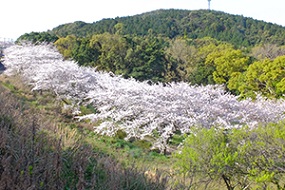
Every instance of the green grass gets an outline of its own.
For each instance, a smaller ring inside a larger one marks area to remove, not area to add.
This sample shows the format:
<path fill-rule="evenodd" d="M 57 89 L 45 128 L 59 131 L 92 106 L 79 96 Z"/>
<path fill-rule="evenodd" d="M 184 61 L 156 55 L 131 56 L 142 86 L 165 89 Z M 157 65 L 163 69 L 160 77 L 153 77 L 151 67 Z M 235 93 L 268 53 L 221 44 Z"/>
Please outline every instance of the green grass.
<path fill-rule="evenodd" d="M 81 105 L 80 108 L 81 114 L 79 115 L 84 115 L 93 114 L 97 113 L 97 111 L 95 107 L 91 104 L 89 104 L 85 106 Z"/>

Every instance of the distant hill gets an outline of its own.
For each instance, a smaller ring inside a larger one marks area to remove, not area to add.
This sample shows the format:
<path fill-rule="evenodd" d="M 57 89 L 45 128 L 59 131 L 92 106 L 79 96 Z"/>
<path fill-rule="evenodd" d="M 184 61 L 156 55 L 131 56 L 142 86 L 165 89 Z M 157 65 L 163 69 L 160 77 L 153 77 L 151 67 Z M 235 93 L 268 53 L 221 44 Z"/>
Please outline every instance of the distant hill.
<path fill-rule="evenodd" d="M 257 20 L 239 15 L 234 15 L 218 11 L 200 10 L 179 10 L 171 9 L 169 10 L 158 10 L 133 16 L 119 17 L 112 19 L 105 19 L 92 23 L 87 23 L 79 21 L 72 23 L 60 25 L 52 30 L 51 33 L 55 34 L 59 37 L 64 37 L 71 34 L 81 37 L 85 37 L 94 34 L 98 34 L 106 32 L 113 33 L 115 32 L 114 26 L 119 23 L 123 24 L 122 34 L 127 34 L 146 35 L 151 32 L 154 35 L 158 35 L 173 38 L 187 35 L 187 37 L 195 39 L 207 36 L 217 39 L 221 41 L 225 41 L 237 46 L 253 46 L 262 43 L 271 43 L 279 45 L 285 45 L 285 27 L 278 25 Z"/>
<path fill-rule="evenodd" d="M 24 34 L 16 41 L 27 40 L 34 42 L 53 42 L 64 58 L 74 60 L 80 65 L 91 67 L 95 67 L 99 70 L 110 72 L 128 78 L 133 78 L 140 81 L 165 82 L 182 81 L 200 85 L 217 84 L 224 84 L 231 93 L 245 97 L 255 97 L 257 91 L 268 97 L 283 97 L 285 92 L 284 83 L 285 72 L 283 72 L 285 56 L 285 27 L 237 15 L 233 15 L 222 12 L 205 10 L 171 10 L 158 10 L 138 15 L 111 19 L 105 19 L 92 23 L 87 23 L 79 21 L 72 23 L 61 25 L 48 32 Z"/>

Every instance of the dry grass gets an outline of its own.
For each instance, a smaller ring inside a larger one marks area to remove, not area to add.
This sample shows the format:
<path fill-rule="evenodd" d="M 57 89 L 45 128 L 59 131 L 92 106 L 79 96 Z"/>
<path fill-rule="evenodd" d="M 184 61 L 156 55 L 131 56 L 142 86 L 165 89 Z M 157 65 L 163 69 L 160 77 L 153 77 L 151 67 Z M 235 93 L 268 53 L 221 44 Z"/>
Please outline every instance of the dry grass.
<path fill-rule="evenodd" d="M 47 189 L 51 190 L 56 189 L 115 189 L 166 189 L 166 178 L 159 176 L 155 178 L 149 178 L 144 175 L 145 171 L 139 170 L 134 166 L 124 167 L 113 159 L 113 158 L 94 151 L 94 147 L 86 142 L 78 132 L 79 130 L 68 128 L 57 122 L 57 119 L 51 120 L 47 119 L 41 110 L 32 107 L 25 103 L 24 99 L 32 99 L 33 95 L 27 93 L 23 99 L 15 96 L 8 87 L 3 88 L 0 84 L 0 190 L 29 189 Z M 23 94 L 18 90 L 16 94 Z M 15 87 L 17 88 L 26 89 L 22 87 Z"/>

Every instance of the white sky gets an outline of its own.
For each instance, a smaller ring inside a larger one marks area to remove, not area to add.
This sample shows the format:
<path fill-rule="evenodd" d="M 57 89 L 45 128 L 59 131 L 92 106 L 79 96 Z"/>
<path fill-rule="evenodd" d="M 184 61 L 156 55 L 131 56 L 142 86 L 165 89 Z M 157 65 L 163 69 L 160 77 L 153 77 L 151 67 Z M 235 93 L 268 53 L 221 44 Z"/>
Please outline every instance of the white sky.
<path fill-rule="evenodd" d="M 129 16 L 146 12 L 163 8 L 164 9 L 172 8 L 179 9 L 186 9 L 191 10 L 204 9 L 208 8 L 208 0 L 99 0 L 17 0 L 2 0 L 0 4 L 0 15 L 1 21 L 0 38 L 11 38 L 15 40 L 22 34 L 34 31 L 37 32 L 46 31 L 59 25 L 76 21 L 82 21 L 91 23 L 106 18 L 112 18 L 124 16 Z M 273 0 L 269 1 L 261 0 L 211 0 L 211 9 L 244 16 L 256 19 L 274 23 L 285 26 L 285 0 Z"/>

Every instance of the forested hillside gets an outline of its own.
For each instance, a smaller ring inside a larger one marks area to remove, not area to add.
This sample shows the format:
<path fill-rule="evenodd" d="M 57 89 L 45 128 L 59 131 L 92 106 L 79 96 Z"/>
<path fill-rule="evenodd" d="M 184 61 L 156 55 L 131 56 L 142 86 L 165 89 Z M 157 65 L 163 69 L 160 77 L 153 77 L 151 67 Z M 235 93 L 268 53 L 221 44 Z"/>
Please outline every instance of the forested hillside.
<path fill-rule="evenodd" d="M 116 32 L 115 25 L 120 23 L 124 26 L 120 32 L 124 35 L 136 35 L 143 36 L 151 33 L 156 36 L 157 35 L 170 38 L 174 38 L 180 36 L 186 36 L 189 38 L 194 39 L 206 37 L 211 37 L 221 41 L 225 41 L 237 46 L 253 46 L 262 43 L 272 43 L 280 45 L 285 45 L 285 36 L 284 27 L 278 25 L 257 20 L 239 15 L 233 15 L 218 11 L 198 10 L 178 10 L 172 9 L 170 10 L 158 10 L 138 15 L 132 16 L 112 18 L 105 19 L 92 23 L 86 23 L 81 21 L 77 21 L 73 23 L 63 24 L 49 31 L 50 34 L 60 37 L 65 37 L 69 35 L 74 35 L 77 37 L 89 37 L 95 34 L 101 34 L 105 32 L 113 34 Z M 30 35 L 24 35 L 19 38 L 24 39 Z"/>
<path fill-rule="evenodd" d="M 120 17 L 113 19 L 106 19 L 90 24 L 82 22 L 76 22 L 59 26 L 53 29 L 52 32 L 58 36 L 65 37 L 72 34 L 78 37 L 84 37 L 96 34 L 100 34 L 106 32 L 113 34 L 116 32 L 114 26 L 119 23 L 123 24 L 122 32 L 123 36 L 127 34 L 144 36 L 149 34 L 150 32 L 154 35 L 160 35 L 171 39 L 180 36 L 186 36 L 193 39 L 206 37 L 211 37 L 221 41 L 225 41 L 237 46 L 253 46 L 262 43 L 276 43 L 279 45 L 284 45 L 285 41 L 285 34 L 284 27 L 256 20 L 238 15 L 233 15 L 222 12 L 203 10 L 192 11 L 186 10 L 176 10 L 159 10 L 134 16 Z"/>
<path fill-rule="evenodd" d="M 76 22 L 59 26 L 50 31 L 38 33 L 23 34 L 17 41 L 28 40 L 34 42 L 53 42 L 65 59 L 73 59 L 80 65 L 95 67 L 99 70 L 111 72 L 117 75 L 121 75 L 125 78 L 134 78 L 140 81 L 148 80 L 155 83 L 160 82 L 165 83 L 183 81 L 188 83 L 201 85 L 214 84 L 223 84 L 229 92 L 242 97 L 250 97 L 255 98 L 258 93 L 268 97 L 282 97 L 285 90 L 285 73 L 282 69 L 284 64 L 285 46 L 285 27 L 236 15 L 215 11 L 201 10 L 193 11 L 192 10 L 159 10 L 139 15 L 112 19 L 106 19 L 90 24 L 82 22 Z"/>

